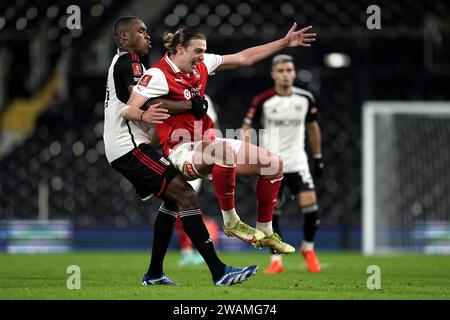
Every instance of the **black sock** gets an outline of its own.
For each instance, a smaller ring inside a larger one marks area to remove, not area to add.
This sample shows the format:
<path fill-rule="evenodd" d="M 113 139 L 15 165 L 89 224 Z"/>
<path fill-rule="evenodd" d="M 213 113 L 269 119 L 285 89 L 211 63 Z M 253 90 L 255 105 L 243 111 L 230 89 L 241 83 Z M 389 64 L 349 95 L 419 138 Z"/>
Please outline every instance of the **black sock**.
<path fill-rule="evenodd" d="M 273 232 L 276 233 L 281 236 L 281 231 L 279 225 L 279 220 L 281 213 L 281 209 L 275 209 L 274 212 L 272 219 L 272 224 Z M 277 252 L 273 249 L 271 247 L 270 251 L 272 255 L 277 254 Z"/>
<path fill-rule="evenodd" d="M 313 204 L 302 208 L 302 212 L 304 217 L 304 229 L 303 227 L 304 235 L 304 240 L 308 242 L 314 242 L 315 235 L 317 230 L 320 223 L 320 221 L 318 215 L 318 206 L 317 204 Z"/>
<path fill-rule="evenodd" d="M 163 263 L 168 247 L 170 243 L 174 227 L 174 224 L 176 220 L 177 212 L 168 210 L 162 206 L 161 207 L 158 212 L 155 222 L 154 227 L 154 232 L 151 259 L 149 267 L 147 274 L 152 277 L 160 277 L 163 273 Z"/>
<path fill-rule="evenodd" d="M 210 238 L 209 233 L 203 221 L 200 209 L 191 209 L 191 210 L 180 211 L 181 221 L 185 232 L 192 242 L 195 248 L 200 254 L 206 262 L 214 280 L 216 280 L 223 276 L 225 267 L 225 265 L 217 256 L 213 243 Z"/>

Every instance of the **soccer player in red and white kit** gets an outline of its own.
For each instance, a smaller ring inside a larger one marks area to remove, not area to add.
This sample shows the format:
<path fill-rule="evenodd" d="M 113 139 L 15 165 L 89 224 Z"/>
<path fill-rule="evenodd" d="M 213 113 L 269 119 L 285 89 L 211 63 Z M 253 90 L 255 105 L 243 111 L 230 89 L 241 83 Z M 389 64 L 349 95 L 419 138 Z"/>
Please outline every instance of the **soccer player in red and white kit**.
<path fill-rule="evenodd" d="M 282 161 L 279 157 L 256 146 L 238 140 L 218 138 L 212 122 L 207 115 L 198 120 L 191 113 L 182 113 L 172 116 L 156 127 L 164 153 L 187 179 L 190 180 L 212 176 L 212 180 L 223 216 L 225 233 L 258 246 L 268 246 L 280 253 L 293 253 L 296 249 L 282 241 L 272 230 L 272 217 L 276 199 L 283 175 Z M 310 26 L 296 32 L 296 22 L 283 38 L 263 45 L 252 47 L 234 54 L 224 55 L 206 54 L 206 37 L 196 29 L 186 27 L 179 29 L 175 34 L 169 33 L 164 34 L 164 44 L 168 51 L 162 59 L 146 72 L 134 88 L 127 105 L 130 110 L 136 110 L 136 115 L 140 113 L 139 108 L 149 99 L 162 96 L 175 100 L 188 100 L 196 96 L 203 97 L 209 74 L 216 71 L 234 69 L 252 65 L 286 47 L 309 46 L 316 34 L 307 32 L 312 28 Z M 241 221 L 235 210 L 234 197 L 236 175 L 256 175 L 258 178 L 256 186 L 257 208 L 257 219 L 256 230 Z"/>
<path fill-rule="evenodd" d="M 274 81 L 274 87 L 264 91 L 253 99 L 243 124 L 244 140 L 248 141 L 248 130 L 254 125 L 259 124 L 266 131 L 260 136 L 259 145 L 281 156 L 284 162 L 284 177 L 280 190 L 273 221 L 274 230 L 279 233 L 279 218 L 283 196 L 283 188 L 287 187 L 295 197 L 303 217 L 303 242 L 300 250 L 306 261 L 308 272 L 319 272 L 320 265 L 314 250 L 314 238 L 319 225 L 318 207 L 313 178 L 309 170 L 308 159 L 305 149 L 305 132 L 307 132 L 314 161 L 314 168 L 313 173 L 315 180 L 321 177 L 323 166 L 321 154 L 321 133 L 317 118 L 318 110 L 315 97 L 311 92 L 294 86 L 296 75 L 293 56 L 281 54 L 273 58 L 271 75 Z M 269 274 L 280 273 L 284 272 L 281 256 L 272 251 L 271 264 L 264 272 Z"/>

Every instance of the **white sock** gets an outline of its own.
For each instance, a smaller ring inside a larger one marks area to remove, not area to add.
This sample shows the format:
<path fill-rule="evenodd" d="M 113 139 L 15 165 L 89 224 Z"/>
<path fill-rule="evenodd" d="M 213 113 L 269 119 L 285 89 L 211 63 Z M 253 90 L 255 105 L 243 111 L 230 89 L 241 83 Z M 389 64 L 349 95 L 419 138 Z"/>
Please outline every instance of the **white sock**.
<path fill-rule="evenodd" d="M 278 254 L 272 254 L 271 257 L 271 262 L 279 261 L 281 264 L 282 260 L 282 255 Z"/>
<path fill-rule="evenodd" d="M 302 243 L 302 248 L 305 252 L 306 251 L 314 250 L 314 243 L 312 242 L 308 242 L 303 240 Z"/>
<path fill-rule="evenodd" d="M 272 225 L 272 221 L 268 222 L 257 222 L 256 226 L 256 230 L 257 229 L 261 231 L 267 236 L 271 236 L 273 233 Z"/>
<path fill-rule="evenodd" d="M 235 208 L 234 208 L 230 210 L 222 210 L 221 209 L 222 213 L 224 224 L 226 227 L 234 227 L 236 224 L 240 219 L 240 218 L 237 214 Z"/>

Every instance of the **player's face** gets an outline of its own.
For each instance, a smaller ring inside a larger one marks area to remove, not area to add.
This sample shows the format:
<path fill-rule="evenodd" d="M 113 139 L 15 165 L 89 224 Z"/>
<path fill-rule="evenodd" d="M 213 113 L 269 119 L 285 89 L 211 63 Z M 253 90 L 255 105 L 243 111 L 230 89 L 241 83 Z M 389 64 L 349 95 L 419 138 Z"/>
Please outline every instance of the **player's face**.
<path fill-rule="evenodd" d="M 179 51 L 180 57 L 182 58 L 182 62 L 183 66 L 182 67 L 183 71 L 188 73 L 192 72 L 198 63 L 204 60 L 204 54 L 206 50 L 206 40 L 202 39 L 193 39 L 189 41 L 188 46 Z"/>
<path fill-rule="evenodd" d="M 139 55 L 142 56 L 147 54 L 151 47 L 151 43 L 149 34 L 147 32 L 147 28 L 142 20 L 135 20 L 135 23 L 131 24 L 129 30 L 128 29 L 129 37 L 128 44 L 131 49 Z"/>
<path fill-rule="evenodd" d="M 282 62 L 284 63 L 279 63 L 274 66 L 272 72 L 272 77 L 275 82 L 275 86 L 287 87 L 291 87 L 293 84 L 296 77 L 296 74 L 294 64 L 291 62 Z"/>

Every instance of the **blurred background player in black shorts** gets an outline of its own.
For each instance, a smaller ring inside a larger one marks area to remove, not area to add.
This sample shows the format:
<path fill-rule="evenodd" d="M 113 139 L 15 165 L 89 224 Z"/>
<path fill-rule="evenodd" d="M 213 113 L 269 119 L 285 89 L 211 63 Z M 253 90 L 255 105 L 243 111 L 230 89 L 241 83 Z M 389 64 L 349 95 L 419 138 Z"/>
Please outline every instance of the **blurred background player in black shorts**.
<path fill-rule="evenodd" d="M 284 176 L 280 189 L 273 218 L 273 228 L 279 233 L 279 218 L 281 211 L 284 187 L 288 188 L 292 195 L 294 195 L 303 215 L 304 227 L 303 226 L 304 237 L 300 251 L 306 261 L 308 272 L 319 272 L 320 265 L 314 250 L 314 238 L 319 225 L 318 208 L 313 178 L 310 172 L 304 143 L 306 130 L 313 155 L 314 167 L 314 178 L 318 179 L 322 176 L 323 165 L 321 153 L 321 134 L 317 119 L 317 105 L 313 93 L 293 86 L 296 75 L 293 56 L 281 54 L 275 56 L 272 61 L 272 70 L 271 75 L 274 82 L 274 87 L 267 90 L 254 97 L 243 124 L 244 138 L 247 142 L 250 137 L 247 131 L 255 124 L 266 130 L 258 143 L 268 150 L 282 157 L 284 164 L 283 172 Z M 272 250 L 271 264 L 264 273 L 280 273 L 285 271 L 282 263 L 282 256 L 277 254 Z"/>

